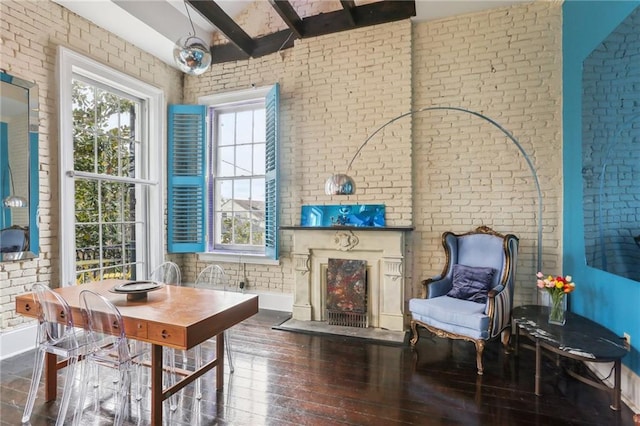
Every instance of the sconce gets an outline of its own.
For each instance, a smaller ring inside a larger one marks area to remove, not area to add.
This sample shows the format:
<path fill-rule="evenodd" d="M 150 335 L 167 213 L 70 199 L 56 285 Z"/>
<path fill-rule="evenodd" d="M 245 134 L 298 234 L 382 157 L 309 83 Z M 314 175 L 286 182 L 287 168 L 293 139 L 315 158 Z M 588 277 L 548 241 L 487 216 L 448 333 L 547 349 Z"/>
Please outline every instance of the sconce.
<path fill-rule="evenodd" d="M 529 156 L 515 137 L 494 120 L 480 113 L 466 109 L 457 107 L 452 107 L 443 106 L 439 107 L 425 107 L 417 110 L 404 113 L 388 121 L 374 131 L 360 146 L 349 163 L 345 174 L 335 174 L 329 177 L 325 183 L 325 193 L 328 195 L 354 195 L 356 186 L 354 181 L 348 174 L 355 160 L 362 150 L 374 136 L 387 126 L 404 117 L 413 115 L 420 112 L 444 110 L 461 112 L 473 115 L 482 119 L 488 122 L 497 128 L 506 135 L 522 154 L 532 174 L 537 192 L 538 199 L 537 232 L 538 230 L 537 253 L 537 271 L 542 270 L 541 264 L 542 260 L 542 194 L 537 174 L 534 166 Z"/>
<path fill-rule="evenodd" d="M 185 7 L 193 33 L 181 38 L 175 43 L 173 51 L 174 60 L 181 71 L 191 75 L 199 75 L 208 70 L 212 59 L 209 45 L 204 41 L 196 36 L 195 28 L 185 1 L 184 2 Z"/>
<path fill-rule="evenodd" d="M 12 189 L 10 195 L 3 199 L 3 203 L 6 208 L 21 208 L 28 207 L 28 203 L 26 199 L 22 197 L 16 195 L 13 176 L 11 168 L 8 164 L 9 179 L 11 183 L 11 187 Z"/>

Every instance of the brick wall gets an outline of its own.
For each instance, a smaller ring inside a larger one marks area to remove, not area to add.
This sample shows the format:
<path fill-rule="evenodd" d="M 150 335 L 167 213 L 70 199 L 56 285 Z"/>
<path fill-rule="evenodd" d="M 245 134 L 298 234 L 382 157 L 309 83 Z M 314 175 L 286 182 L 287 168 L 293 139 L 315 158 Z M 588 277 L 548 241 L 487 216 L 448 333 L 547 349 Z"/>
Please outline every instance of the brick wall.
<path fill-rule="evenodd" d="M 560 273 L 562 184 L 561 101 L 561 3 L 536 2 L 417 25 L 414 30 L 414 109 L 430 106 L 454 106 L 469 109 L 485 115 L 496 121 L 516 138 L 530 157 L 537 172 L 543 198 L 543 271 L 553 274 Z M 414 116 L 415 215 L 413 292 L 419 289 L 419 281 L 441 271 L 445 260 L 439 243 L 443 231 L 465 232 L 485 224 L 499 232 L 516 234 L 520 239 L 515 298 L 517 304 L 535 302 L 534 279 L 537 254 L 537 193 L 532 175 L 522 154 L 504 134 L 487 122 L 470 114 L 438 111 L 419 113 Z"/>
<path fill-rule="evenodd" d="M 444 261 L 438 238 L 444 230 L 463 232 L 481 224 L 520 236 L 521 242 L 516 300 L 520 303 L 534 299 L 537 198 L 531 175 L 521 155 L 503 135 L 481 120 L 463 114 L 427 113 L 400 120 L 379 133 L 362 152 L 350 172 L 358 187 L 357 195 L 339 199 L 324 195 L 324 179 L 336 172 L 343 172 L 359 146 L 375 129 L 403 112 L 429 105 L 450 105 L 470 108 L 496 120 L 517 137 L 537 168 L 544 199 L 544 270 L 553 273 L 560 271 L 561 213 L 561 5 L 554 2 L 537 2 L 426 23 L 399 22 L 297 41 L 295 47 L 261 58 L 215 65 L 200 77 L 183 76 L 167 65 L 51 2 L 1 1 L 2 39 L 0 50 L 3 69 L 40 85 L 40 150 L 41 255 L 37 260 L 0 264 L 2 329 L 22 322 L 13 316 L 12 296 L 37 281 L 57 285 L 58 228 L 57 179 L 57 95 L 55 91 L 55 48 L 61 44 L 164 89 L 168 103 L 182 102 L 182 83 L 184 79 L 184 103 L 194 103 L 199 96 L 279 82 L 281 86 L 282 122 L 282 225 L 299 224 L 301 204 L 385 203 L 389 226 L 415 225 L 409 241 L 406 299 L 419 292 L 419 281 L 440 271 Z M 291 232 L 282 232 L 281 266 L 223 264 L 234 280 L 246 272 L 250 290 L 291 293 L 294 275 L 291 259 Z M 174 257 L 182 265 L 184 278 L 190 281 L 205 264 L 188 255 Z M 249 6 L 264 14 L 273 13 L 266 2 L 257 2 Z M 277 20 L 264 16 L 265 26 Z"/>
<path fill-rule="evenodd" d="M 64 46 L 163 89 L 167 102 L 180 102 L 182 98 L 182 74 L 156 58 L 127 43 L 103 29 L 92 24 L 51 1 L 19 1 L 1 0 L 0 5 L 1 24 L 0 49 L 0 67 L 13 75 L 38 84 L 40 113 L 39 140 L 40 220 L 40 254 L 37 259 L 17 262 L 0 262 L 0 330 L 4 331 L 26 322 L 24 318 L 15 315 L 14 295 L 27 291 L 36 281 L 57 287 L 59 282 L 58 255 L 59 206 L 57 197 L 58 191 L 58 103 L 57 84 L 55 76 L 56 52 L 58 46 Z"/>
<path fill-rule="evenodd" d="M 410 270 L 404 272 L 407 278 L 406 299 L 419 294 L 421 280 L 441 271 L 444 259 L 439 239 L 443 231 L 466 232 L 482 224 L 520 236 L 521 241 L 516 296 L 517 304 L 532 302 L 536 297 L 534 282 L 537 257 L 537 193 L 531 171 L 519 149 L 497 129 L 481 119 L 462 113 L 419 113 L 388 126 L 371 141 L 356 160 L 350 174 L 356 179 L 357 195 L 346 198 L 325 197 L 322 184 L 331 173 L 345 171 L 351 157 L 369 134 L 392 118 L 411 110 L 433 105 L 463 107 L 482 113 L 497 121 L 518 139 L 536 168 L 543 195 L 543 269 L 553 273 L 560 270 L 561 152 L 561 9 L 558 3 L 539 2 L 411 25 L 407 21 L 297 41 L 294 48 L 267 57 L 215 66 L 204 78 L 186 78 L 186 100 L 193 103 L 200 95 L 280 82 L 282 94 L 282 152 L 283 206 L 282 225 L 298 225 L 302 204 L 386 203 L 388 225 L 415 225 L 408 247 Z M 291 236 L 283 231 L 282 268 L 252 265 L 248 273 L 250 288 L 290 293 L 294 273 L 290 258 Z M 235 280 L 240 263 L 224 265 Z M 262 15 L 271 13 L 267 5 L 253 4 Z M 193 258 L 187 261 L 195 273 L 202 266 Z"/>

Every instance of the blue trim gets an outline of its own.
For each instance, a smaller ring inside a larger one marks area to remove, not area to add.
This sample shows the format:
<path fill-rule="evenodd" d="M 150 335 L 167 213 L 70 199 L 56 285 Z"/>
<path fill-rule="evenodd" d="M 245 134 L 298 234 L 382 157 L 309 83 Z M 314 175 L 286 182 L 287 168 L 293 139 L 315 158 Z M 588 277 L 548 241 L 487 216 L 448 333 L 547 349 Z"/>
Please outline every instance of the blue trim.
<path fill-rule="evenodd" d="M 265 255 L 274 260 L 279 258 L 279 167 L 279 84 L 276 83 L 265 97 L 266 121 L 265 176 Z"/>
<path fill-rule="evenodd" d="M 0 230 L 11 224 L 11 208 L 5 208 L 1 201 L 11 193 L 11 187 L 8 166 L 8 124 L 4 122 L 0 122 L 0 171 L 1 169 L 0 178 L 0 211 L 2 212 L 0 215 Z"/>
<path fill-rule="evenodd" d="M 563 239 L 563 258 L 564 272 L 572 275 L 578 287 L 571 295 L 571 310 L 601 324 L 621 336 L 624 331 L 633 336 L 640 336 L 640 316 L 637 311 L 640 298 L 640 283 L 587 266 L 584 237 L 583 190 L 581 161 L 582 157 L 582 86 L 582 63 L 592 50 L 636 8 L 640 5 L 640 1 L 600 1 L 594 2 L 568 1 L 563 4 L 563 163 L 564 176 Z M 622 360 L 635 374 L 640 374 L 640 352 L 638 348 L 638 339 L 634 339 L 631 353 Z"/>
<path fill-rule="evenodd" d="M 206 221 L 205 217 L 206 207 L 206 107 L 201 105 L 170 105 L 168 111 L 168 149 L 167 162 L 168 178 L 167 227 L 168 251 L 172 253 L 188 253 L 205 251 L 206 237 Z"/>
<path fill-rule="evenodd" d="M 39 150 L 38 146 L 39 136 L 38 132 L 29 132 L 29 215 L 29 250 L 35 255 L 39 254 L 39 171 Z"/>

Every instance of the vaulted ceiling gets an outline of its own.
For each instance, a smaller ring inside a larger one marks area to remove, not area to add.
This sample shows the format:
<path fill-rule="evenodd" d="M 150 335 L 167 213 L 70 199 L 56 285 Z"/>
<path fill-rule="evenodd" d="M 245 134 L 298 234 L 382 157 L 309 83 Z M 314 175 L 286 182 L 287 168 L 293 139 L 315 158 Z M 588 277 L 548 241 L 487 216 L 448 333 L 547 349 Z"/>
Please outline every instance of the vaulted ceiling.
<path fill-rule="evenodd" d="M 435 19 L 522 2 L 527 0 L 499 0 L 495 1 L 473 0 L 464 1 L 436 0 L 254 0 L 52 0 L 59 4 L 152 54 L 169 64 L 174 65 L 172 56 L 173 46 L 176 40 L 193 32 L 189 19 L 193 20 L 196 35 L 211 43 L 213 63 L 219 63 L 263 56 L 281 50 L 293 47 L 296 39 L 302 39 L 411 18 L 420 21 Z M 264 33 L 263 29 L 266 15 L 275 15 L 279 22 L 271 21 L 270 32 Z"/>

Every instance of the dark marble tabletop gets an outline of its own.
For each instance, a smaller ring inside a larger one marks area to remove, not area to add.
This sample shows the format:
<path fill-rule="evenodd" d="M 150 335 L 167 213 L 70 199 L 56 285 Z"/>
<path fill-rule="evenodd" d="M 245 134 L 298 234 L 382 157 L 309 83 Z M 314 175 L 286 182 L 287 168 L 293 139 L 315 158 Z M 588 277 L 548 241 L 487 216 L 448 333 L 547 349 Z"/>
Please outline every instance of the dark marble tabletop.
<path fill-rule="evenodd" d="M 512 312 L 512 316 L 515 323 L 530 336 L 535 339 L 539 339 L 542 344 L 560 351 L 567 352 L 567 356 L 600 362 L 617 360 L 625 356 L 628 352 L 622 337 L 618 336 L 606 328 L 587 318 L 571 312 L 567 312 L 566 323 L 562 326 L 548 323 L 549 308 L 545 306 L 533 305 L 515 307 Z"/>

